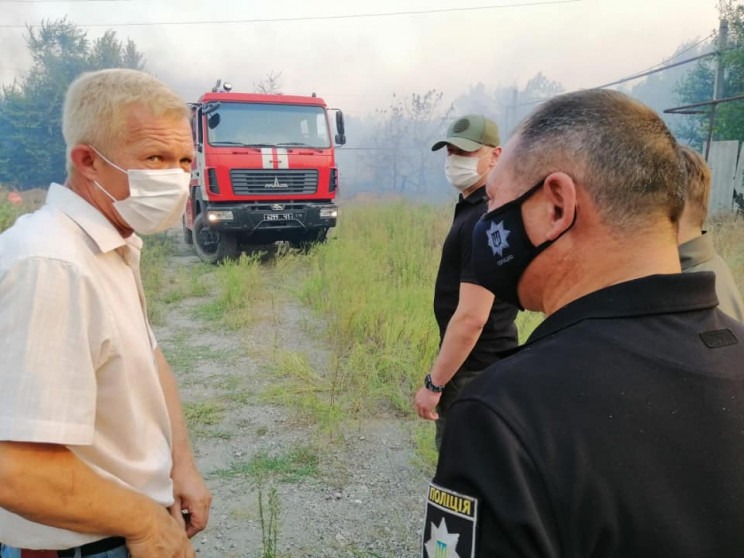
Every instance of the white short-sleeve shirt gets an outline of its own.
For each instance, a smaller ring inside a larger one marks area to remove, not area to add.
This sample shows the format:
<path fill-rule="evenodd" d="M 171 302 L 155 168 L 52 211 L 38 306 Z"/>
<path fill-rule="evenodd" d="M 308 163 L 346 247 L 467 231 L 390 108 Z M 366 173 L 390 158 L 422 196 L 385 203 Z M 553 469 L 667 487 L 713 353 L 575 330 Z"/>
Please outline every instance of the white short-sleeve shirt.
<path fill-rule="evenodd" d="M 165 507 L 174 503 L 171 478 L 171 431 L 167 408 L 153 353 L 155 342 L 147 320 L 139 272 L 141 241 L 135 234 L 125 240 L 100 212 L 69 189 L 54 183 L 50 188 L 45 205 L 36 212 L 20 217 L 12 227 L 0 235 L 0 441 L 39 442 L 65 445 L 97 473 L 148 496 Z M 12 546 L 53 550 L 81 545 L 102 538 L 36 524 L 0 508 L 0 541 Z"/>

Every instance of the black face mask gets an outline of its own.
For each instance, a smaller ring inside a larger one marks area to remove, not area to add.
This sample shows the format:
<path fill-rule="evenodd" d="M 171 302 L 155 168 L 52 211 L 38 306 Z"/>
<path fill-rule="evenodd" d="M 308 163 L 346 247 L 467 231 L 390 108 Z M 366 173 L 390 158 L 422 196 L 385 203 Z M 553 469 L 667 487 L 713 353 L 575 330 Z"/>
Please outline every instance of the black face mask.
<path fill-rule="evenodd" d="M 522 204 L 545 184 L 543 179 L 520 196 L 498 208 L 485 214 L 476 225 L 473 232 L 472 254 L 474 270 L 480 284 L 494 294 L 496 298 L 524 310 L 519 300 L 517 287 L 519 280 L 528 266 L 538 255 L 572 227 L 576 219 L 576 214 L 571 225 L 555 240 L 548 240 L 537 246 L 533 245 L 528 236 L 524 226 L 521 209 Z"/>

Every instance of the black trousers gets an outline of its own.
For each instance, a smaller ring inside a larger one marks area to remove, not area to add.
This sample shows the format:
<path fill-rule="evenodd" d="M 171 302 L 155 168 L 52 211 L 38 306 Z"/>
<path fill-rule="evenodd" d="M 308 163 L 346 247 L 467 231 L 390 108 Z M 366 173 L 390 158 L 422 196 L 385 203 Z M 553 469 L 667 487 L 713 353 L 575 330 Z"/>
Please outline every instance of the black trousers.
<path fill-rule="evenodd" d="M 449 408 L 468 384 L 481 374 L 483 370 L 469 370 L 461 367 L 456 373 L 452 379 L 446 384 L 438 405 L 436 409 L 439 416 L 436 422 L 436 429 L 435 442 L 437 450 L 440 449 L 446 421 L 446 416 Z"/>

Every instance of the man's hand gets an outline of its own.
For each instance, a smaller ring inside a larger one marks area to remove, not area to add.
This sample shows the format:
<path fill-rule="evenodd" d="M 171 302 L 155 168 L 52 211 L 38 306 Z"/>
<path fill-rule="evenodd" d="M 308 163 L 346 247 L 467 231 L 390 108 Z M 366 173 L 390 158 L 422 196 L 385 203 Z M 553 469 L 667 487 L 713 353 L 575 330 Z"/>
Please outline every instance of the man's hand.
<path fill-rule="evenodd" d="M 192 466 L 187 465 L 182 467 L 173 467 L 172 476 L 175 502 L 169 509 L 171 515 L 186 531 L 189 539 L 202 530 L 207 526 L 212 496 L 198 471 Z M 188 512 L 184 517 L 182 510 Z"/>
<path fill-rule="evenodd" d="M 425 387 L 421 387 L 416 394 L 414 400 L 414 406 L 418 415 L 423 419 L 432 420 L 437 420 L 440 416 L 434 411 L 439 402 L 441 397 L 441 393 L 436 393 L 430 390 Z"/>
<path fill-rule="evenodd" d="M 195 552 L 182 526 L 163 509 L 157 509 L 154 518 L 146 523 L 148 527 L 147 531 L 141 535 L 127 537 L 126 542 L 127 548 L 132 558 L 152 558 L 157 557 L 180 558 L 195 558 Z"/>

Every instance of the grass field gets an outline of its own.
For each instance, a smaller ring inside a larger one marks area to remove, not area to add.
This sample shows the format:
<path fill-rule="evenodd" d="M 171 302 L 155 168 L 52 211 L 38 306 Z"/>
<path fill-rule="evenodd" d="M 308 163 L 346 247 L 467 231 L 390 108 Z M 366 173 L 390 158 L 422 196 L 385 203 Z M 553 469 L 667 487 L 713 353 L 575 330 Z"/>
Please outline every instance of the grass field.
<path fill-rule="evenodd" d="M 439 337 L 432 309 L 433 288 L 443 240 L 452 220 L 452 208 L 397 202 L 345 206 L 338 226 L 327 243 L 314 247 L 309 253 L 281 252 L 266 266 L 256 257 L 247 257 L 216 267 L 197 265 L 189 277 L 173 277 L 166 273 L 167 259 L 172 250 L 172 239 L 165 234 L 147 238 L 143 255 L 143 282 L 148 295 L 150 319 L 157 324 L 164 306 L 187 296 L 199 296 L 205 289 L 203 277 L 208 274 L 219 293 L 216 301 L 200 309 L 205 318 L 223 320 L 227 327 L 238 330 L 247 323 L 252 308 L 278 288 L 292 291 L 316 312 L 326 327 L 325 337 L 332 351 L 328 368 L 317 370 L 305 356 L 287 347 L 278 347 L 273 357 L 278 380 L 265 395 L 300 408 L 321 426 L 332 431 L 339 422 L 383 409 L 412 417 L 411 398 L 438 352 Z M 744 220 L 732 215 L 711 220 L 708 226 L 720 255 L 728 262 L 740 288 L 744 285 Z M 431 463 L 434 455 L 430 448 L 433 431 L 431 422 L 417 421 L 414 433 L 423 463 Z M 0 196 L 0 232 L 27 208 L 13 207 Z M 517 317 L 521 341 L 525 340 L 543 316 L 524 312 Z M 204 419 L 204 409 L 190 409 L 194 416 Z"/>

